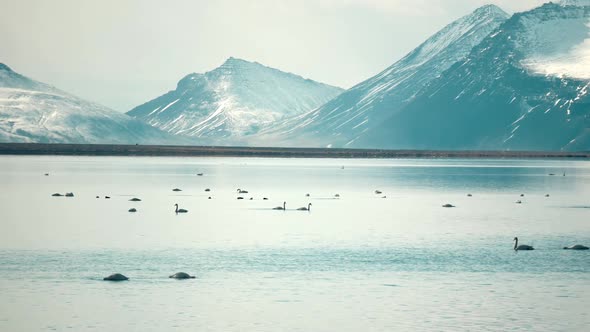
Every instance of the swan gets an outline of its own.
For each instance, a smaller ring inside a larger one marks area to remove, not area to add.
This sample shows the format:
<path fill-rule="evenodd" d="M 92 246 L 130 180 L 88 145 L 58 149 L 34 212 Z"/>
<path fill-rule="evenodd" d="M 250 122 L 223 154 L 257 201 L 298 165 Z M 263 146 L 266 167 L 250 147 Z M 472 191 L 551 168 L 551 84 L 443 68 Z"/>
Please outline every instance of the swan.
<path fill-rule="evenodd" d="M 171 191 L 178 192 L 182 191 L 182 190 L 178 188 L 175 188 Z"/>
<path fill-rule="evenodd" d="M 296 209 L 299 211 L 310 211 L 310 207 L 312 206 L 312 203 L 309 203 L 307 207 L 303 207 Z"/>
<path fill-rule="evenodd" d="M 245 197 L 240 197 L 242 196 L 236 198 L 239 200 L 243 200 L 244 198 Z"/>
<path fill-rule="evenodd" d="M 470 194 L 467 194 L 467 197 L 472 197 L 472 194 L 468 193 Z"/>
<path fill-rule="evenodd" d="M 382 191 L 379 190 L 375 190 L 374 193 L 377 194 L 382 194 Z"/>
<path fill-rule="evenodd" d="M 447 203 L 447 204 L 442 205 L 442 207 L 447 208 L 454 208 L 455 206 L 451 204 Z"/>
<path fill-rule="evenodd" d="M 587 250 L 590 248 L 585 246 L 578 244 L 567 247 L 562 248 L 564 249 L 575 250 Z"/>
<path fill-rule="evenodd" d="M 106 199 L 110 199 L 112 197 L 108 196 L 103 197 Z"/>
<path fill-rule="evenodd" d="M 203 176 L 203 173 L 198 173 L 197 176 Z"/>
<path fill-rule="evenodd" d="M 132 208 L 127 211 L 129 212 L 137 212 L 137 209 L 136 208 Z"/>
<path fill-rule="evenodd" d="M 206 187 L 205 192 L 210 192 L 211 191 L 208 187 L 207 189 Z"/>
<path fill-rule="evenodd" d="M 178 204 L 173 205 L 176 207 L 175 212 L 176 213 L 186 213 L 189 211 L 184 209 L 179 209 L 178 206 Z"/>
<path fill-rule="evenodd" d="M 286 202 L 284 202 L 282 207 L 280 206 L 273 208 L 273 210 L 286 210 Z"/>
<path fill-rule="evenodd" d="M 133 198 L 128 201 L 130 201 L 137 202 L 142 200 L 138 198 L 137 198 Z"/>
<path fill-rule="evenodd" d="M 531 246 L 522 244 L 520 245 L 518 245 L 518 237 L 515 237 L 513 241 L 515 241 L 514 249 L 515 251 L 524 250 L 533 250 L 535 249 Z"/>
<path fill-rule="evenodd" d="M 249 192 L 245 190 L 237 189 L 237 191 L 239 194 L 248 193 L 249 193 Z"/>
<path fill-rule="evenodd" d="M 518 204 L 522 204 L 522 201 L 520 200 L 518 200 L 514 203 Z"/>

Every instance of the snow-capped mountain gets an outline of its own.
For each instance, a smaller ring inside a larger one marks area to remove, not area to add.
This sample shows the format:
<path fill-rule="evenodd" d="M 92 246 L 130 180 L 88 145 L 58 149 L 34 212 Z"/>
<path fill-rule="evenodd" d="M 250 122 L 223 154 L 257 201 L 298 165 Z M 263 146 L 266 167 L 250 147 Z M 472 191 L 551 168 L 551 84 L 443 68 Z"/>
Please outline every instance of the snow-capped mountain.
<path fill-rule="evenodd" d="M 590 62 L 590 6 L 577 6 L 549 3 L 530 11 L 515 14 L 473 49 L 467 58 L 455 64 L 438 79 L 434 80 L 400 112 L 392 115 L 372 131 L 355 142 L 356 146 L 387 148 L 436 149 L 503 149 L 526 150 L 590 150 L 590 77 L 588 73 Z"/>
<path fill-rule="evenodd" d="M 314 109 L 341 93 L 342 89 L 323 84 L 256 63 L 230 57 L 219 67 L 204 74 L 189 74 L 178 82 L 176 89 L 131 110 L 127 114 L 151 125 L 173 134 L 204 138 L 216 144 L 230 144 L 232 139 L 239 140 L 245 135 L 257 133 L 262 128 L 273 124 L 286 117 L 291 117 Z"/>
<path fill-rule="evenodd" d="M 306 114 L 290 119 L 271 129 L 264 132 L 264 137 L 261 141 L 270 137 L 283 141 L 285 145 L 347 147 L 352 146 L 356 139 L 369 131 L 388 117 L 401 111 L 406 104 L 427 84 L 439 76 L 456 62 L 464 59 L 474 46 L 478 44 L 508 18 L 507 14 L 495 5 L 487 5 L 449 24 L 403 58 L 379 74 L 355 86 L 321 107 Z"/>
<path fill-rule="evenodd" d="M 8 66 L 0 63 L 0 142 L 9 142 L 54 143 L 101 143 L 124 144 L 178 144 L 184 141 L 142 123 L 126 115 L 109 109 L 103 106 L 83 100 L 43 83 L 32 80 L 11 70 Z"/>

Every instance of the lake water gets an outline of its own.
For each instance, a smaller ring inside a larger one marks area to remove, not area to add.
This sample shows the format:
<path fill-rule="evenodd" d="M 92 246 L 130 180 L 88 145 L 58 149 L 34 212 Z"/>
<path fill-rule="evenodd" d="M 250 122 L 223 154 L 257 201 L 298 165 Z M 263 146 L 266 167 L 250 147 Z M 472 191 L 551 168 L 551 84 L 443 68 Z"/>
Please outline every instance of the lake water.
<path fill-rule="evenodd" d="M 28 157 L 0 156 L 0 331 L 516 331 L 588 331 L 590 324 L 590 252 L 562 250 L 564 246 L 578 243 L 590 245 L 590 162 L 565 160 L 340 160 L 325 159 L 55 157 Z M 516 236 L 537 250 L 526 252 L 514 252 L 512 239 Z M 116 272 L 124 273 L 130 282 L 102 282 L 102 278 Z M 167 278 L 178 270 L 194 274 L 198 278 L 180 281 Z M 73 192 L 75 197 L 51 197 L 55 193 Z M 175 215 L 174 203 L 190 212 Z M 295 210 L 312 202 L 311 212 Z M 287 211 L 271 210 L 286 201 Z M 450 209 L 440 207 L 447 202 L 457 206 Z M 129 202 L 132 197 L 142 198 L 142 202 Z M 237 189 L 249 190 L 248 194 L 237 194 Z"/>

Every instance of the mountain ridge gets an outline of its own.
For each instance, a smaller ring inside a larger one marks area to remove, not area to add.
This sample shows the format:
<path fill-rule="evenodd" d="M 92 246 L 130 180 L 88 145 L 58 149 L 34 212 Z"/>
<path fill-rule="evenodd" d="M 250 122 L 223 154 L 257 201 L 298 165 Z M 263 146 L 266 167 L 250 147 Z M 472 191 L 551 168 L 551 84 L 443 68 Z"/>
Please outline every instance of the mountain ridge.
<path fill-rule="evenodd" d="M 101 105 L 81 99 L 47 84 L 36 81 L 13 71 L 7 64 L 0 64 L 0 141 L 7 142 L 68 143 L 91 143 L 136 144 L 156 143 L 183 144 L 183 139 L 173 137 L 139 122 L 121 113 L 109 109 Z"/>
<path fill-rule="evenodd" d="M 203 74 L 193 73 L 184 76 L 177 84 L 176 88 L 127 112 L 131 116 L 173 134 L 202 138 L 211 142 L 218 142 L 224 140 L 223 144 L 227 144 L 233 139 L 239 140 L 243 135 L 256 134 L 263 126 L 268 126 L 280 119 L 307 111 L 316 107 L 342 92 L 341 88 L 334 87 L 257 63 L 230 57 L 220 66 Z"/>
<path fill-rule="evenodd" d="M 562 27 L 586 27 L 585 36 L 590 30 L 584 23 L 590 19 L 590 7 L 563 6 L 549 3 L 529 11 L 515 14 L 473 49 L 466 59 L 455 64 L 423 90 L 417 98 L 405 107 L 403 114 L 392 116 L 384 121 L 372 132 L 358 142 L 358 146 L 367 146 L 383 148 L 436 149 L 537 150 L 588 150 L 590 146 L 589 127 L 590 99 L 588 95 L 590 81 L 538 73 L 522 63 L 532 55 L 558 55 L 571 45 L 580 42 L 580 37 L 572 38 L 572 33 Z M 543 37 L 545 31 L 557 31 L 558 36 Z"/>
<path fill-rule="evenodd" d="M 502 22 L 508 18 L 508 14 L 495 5 L 485 5 L 452 22 L 434 34 L 402 58 L 378 74 L 356 85 L 324 105 L 308 113 L 286 121 L 277 127 L 262 133 L 268 137 L 274 137 L 286 144 L 296 140 L 301 144 L 315 146 L 347 147 L 392 113 L 399 112 L 407 101 L 412 99 L 423 86 L 438 76 L 453 64 L 467 55 L 471 49 Z"/>

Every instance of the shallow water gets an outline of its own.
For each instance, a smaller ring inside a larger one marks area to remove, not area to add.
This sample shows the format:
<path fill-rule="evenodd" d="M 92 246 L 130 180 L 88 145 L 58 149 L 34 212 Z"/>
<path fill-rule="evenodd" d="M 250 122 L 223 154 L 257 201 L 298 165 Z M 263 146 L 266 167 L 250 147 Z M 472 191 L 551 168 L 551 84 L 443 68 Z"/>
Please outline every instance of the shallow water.
<path fill-rule="evenodd" d="M 197 331 L 386 331 L 397 330 L 584 331 L 590 324 L 590 251 L 564 251 L 561 247 L 579 242 L 590 246 L 590 163 L 570 160 L 338 160 L 324 159 L 48 157 L 5 157 L 0 157 L 0 324 L 0 331 L 90 330 Z M 101 278 L 115 272 L 122 272 L 132 280 L 120 283 L 103 282 Z M 513 236 L 537 249 L 530 252 L 513 252 Z M 197 279 L 177 281 L 166 277 L 180 270 L 196 275 Z M 174 203 L 190 211 L 186 214 L 174 214 Z M 75 197 L 50 197 L 54 193 L 74 192 Z M 311 212 L 294 210 L 312 202 Z M 271 210 L 287 201 L 287 211 Z M 133 206 L 139 210 L 135 215 L 126 211 Z M 237 188 L 248 190 L 249 194 L 237 194 Z M 449 202 L 457 208 L 441 208 Z M 128 201 L 137 196 L 142 202 Z"/>

